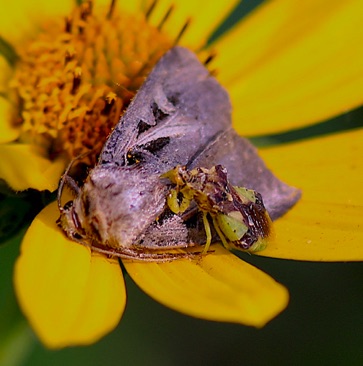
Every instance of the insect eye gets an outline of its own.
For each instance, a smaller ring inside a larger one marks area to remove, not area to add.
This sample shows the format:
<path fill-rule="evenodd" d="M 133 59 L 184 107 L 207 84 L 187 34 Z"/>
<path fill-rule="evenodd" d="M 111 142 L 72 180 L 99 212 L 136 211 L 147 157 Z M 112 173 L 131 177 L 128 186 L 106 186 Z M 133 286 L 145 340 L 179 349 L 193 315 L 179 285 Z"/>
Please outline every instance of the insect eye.
<path fill-rule="evenodd" d="M 73 205 L 73 201 L 69 201 L 64 205 L 63 209 L 66 211 L 69 211 Z"/>
<path fill-rule="evenodd" d="M 83 237 L 79 234 L 75 232 L 76 233 L 72 233 L 72 235 L 73 239 L 77 240 L 81 240 L 82 238 Z"/>

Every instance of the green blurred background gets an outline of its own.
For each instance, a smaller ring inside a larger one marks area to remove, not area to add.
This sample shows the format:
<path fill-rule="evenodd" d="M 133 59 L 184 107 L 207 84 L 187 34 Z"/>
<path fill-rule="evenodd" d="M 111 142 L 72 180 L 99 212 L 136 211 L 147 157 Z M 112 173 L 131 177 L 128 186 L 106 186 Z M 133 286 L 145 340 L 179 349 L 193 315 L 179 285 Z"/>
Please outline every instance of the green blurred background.
<path fill-rule="evenodd" d="M 7 237 L 0 249 L 0 366 L 81 365 L 232 365 L 363 365 L 363 267 L 361 263 L 315 263 L 279 260 L 241 254 L 242 258 L 268 273 L 289 289 L 291 298 L 289 306 L 283 313 L 260 330 L 233 324 L 217 323 L 191 318 L 175 312 L 157 303 L 140 291 L 130 278 L 126 277 L 128 300 L 126 311 L 117 329 L 93 346 L 70 348 L 59 351 L 50 351 L 42 347 L 27 324 L 18 307 L 13 293 L 12 280 L 13 265 L 18 253 L 23 230 L 17 228 L 35 212 L 29 211 L 29 202 L 40 197 L 36 194 L 26 199 L 0 195 L 0 223 L 9 222 L 9 218 L 16 213 L 12 222 L 17 232 L 15 236 Z M 363 126 L 363 109 L 359 108 L 342 116 L 305 129 L 253 141 L 258 144 L 286 142 L 332 132 L 342 129 L 353 129 Z M 245 0 L 237 9 L 222 31 L 263 1 Z M 0 226 L 0 230 L 12 233 L 11 229 Z M 16 207 L 16 211 L 9 212 L 9 207 Z"/>

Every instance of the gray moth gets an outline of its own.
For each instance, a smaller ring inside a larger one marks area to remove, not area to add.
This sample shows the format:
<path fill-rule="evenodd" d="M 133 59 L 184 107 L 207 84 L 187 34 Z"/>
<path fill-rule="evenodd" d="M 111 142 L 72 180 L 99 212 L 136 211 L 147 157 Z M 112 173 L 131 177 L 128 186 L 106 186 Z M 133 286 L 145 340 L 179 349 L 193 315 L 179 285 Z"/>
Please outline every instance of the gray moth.
<path fill-rule="evenodd" d="M 185 48 L 175 47 L 166 53 L 156 65 L 108 138 L 96 164 L 80 188 L 65 174 L 61 181 L 58 198 L 60 211 L 59 225 L 68 237 L 97 251 L 118 257 L 149 261 L 169 260 L 188 256 L 184 253 L 174 253 L 172 249 L 187 248 L 206 242 L 207 218 L 208 211 L 214 212 L 213 220 L 222 213 L 228 216 L 231 210 L 242 211 L 245 225 L 249 231 L 256 224 L 245 209 L 254 209 L 246 197 L 251 197 L 250 192 L 258 192 L 263 197 L 262 210 L 266 209 L 272 219 L 277 219 L 296 203 L 300 196 L 300 191 L 281 182 L 265 165 L 252 145 L 233 130 L 231 123 L 231 104 L 227 92 L 199 61 L 193 53 Z M 75 198 L 64 206 L 60 204 L 61 191 L 65 182 L 71 185 L 76 194 Z M 168 202 L 171 192 L 175 193 L 175 204 L 185 201 L 180 195 L 191 195 L 187 206 L 181 210 L 171 210 Z M 213 184 L 207 186 L 217 194 L 220 203 L 206 207 L 204 203 L 210 198 L 204 183 L 206 179 Z M 208 237 L 213 241 L 220 241 L 224 229 L 219 225 Z M 177 177 L 166 179 L 169 171 L 181 172 Z M 233 194 L 234 187 L 248 187 L 247 191 L 236 190 Z M 218 175 L 218 187 L 211 177 Z M 182 176 L 188 177 L 179 185 Z M 197 180 L 198 186 L 189 182 Z M 205 198 L 198 200 L 201 192 Z M 232 201 L 234 209 L 229 208 Z M 200 212 L 204 214 L 203 221 Z"/>

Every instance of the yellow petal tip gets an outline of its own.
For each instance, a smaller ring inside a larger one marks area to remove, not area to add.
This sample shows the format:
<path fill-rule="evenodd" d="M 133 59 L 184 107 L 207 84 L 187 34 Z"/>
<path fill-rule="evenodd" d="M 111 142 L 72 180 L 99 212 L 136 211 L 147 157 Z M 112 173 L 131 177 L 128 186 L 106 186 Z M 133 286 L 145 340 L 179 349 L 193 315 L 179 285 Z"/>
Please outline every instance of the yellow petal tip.
<path fill-rule="evenodd" d="M 169 263 L 150 263 L 124 262 L 126 269 L 135 282 L 150 296 L 167 306 L 188 315 L 199 318 L 216 321 L 231 322 L 257 327 L 261 327 L 277 315 L 287 306 L 289 297 L 288 292 L 285 287 L 275 281 L 265 273 L 243 261 L 219 245 L 215 245 L 212 249 L 216 252 L 207 255 L 198 261 L 190 260 L 180 260 Z"/>

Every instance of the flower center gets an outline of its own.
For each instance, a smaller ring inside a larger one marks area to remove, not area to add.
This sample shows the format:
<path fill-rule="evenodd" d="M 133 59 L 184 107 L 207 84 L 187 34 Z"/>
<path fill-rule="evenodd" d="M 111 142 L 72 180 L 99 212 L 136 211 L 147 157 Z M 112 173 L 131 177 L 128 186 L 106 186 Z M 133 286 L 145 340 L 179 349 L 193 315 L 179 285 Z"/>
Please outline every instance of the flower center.
<path fill-rule="evenodd" d="M 86 160 L 87 165 L 94 165 L 105 140 L 149 72 L 160 57 L 173 45 L 160 31 L 147 23 L 144 14 L 133 15 L 119 14 L 112 4 L 110 9 L 94 14 L 92 10 L 92 2 L 86 2 L 77 7 L 71 16 L 67 17 L 65 22 L 53 22 L 47 26 L 39 36 L 20 52 L 20 58 L 11 85 L 15 89 L 21 110 L 21 140 L 43 146 L 51 159 L 63 154 L 70 160 L 90 150 Z"/>

